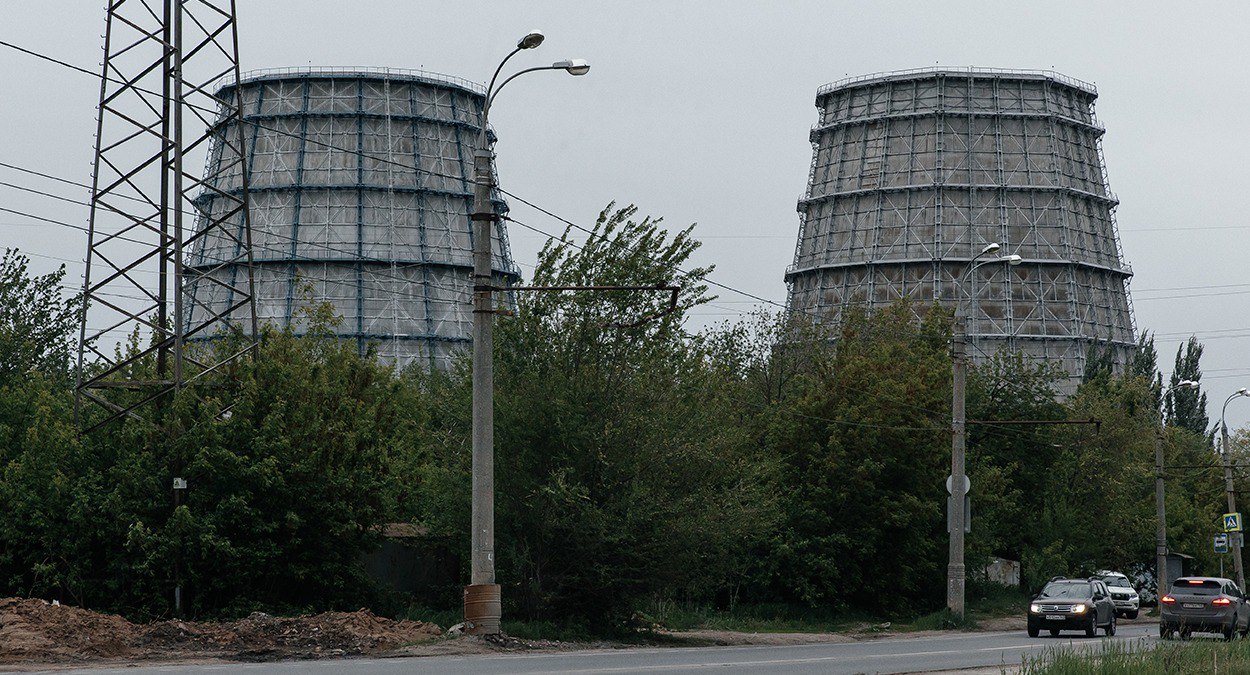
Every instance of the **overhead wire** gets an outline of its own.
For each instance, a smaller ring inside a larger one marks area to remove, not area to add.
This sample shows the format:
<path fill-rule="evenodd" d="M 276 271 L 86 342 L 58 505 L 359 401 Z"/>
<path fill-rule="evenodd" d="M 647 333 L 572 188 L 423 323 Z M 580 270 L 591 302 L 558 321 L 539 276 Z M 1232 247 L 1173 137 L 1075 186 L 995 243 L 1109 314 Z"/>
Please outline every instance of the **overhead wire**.
<path fill-rule="evenodd" d="M 421 167 L 366 153 L 357 149 L 344 148 L 265 125 L 253 120 L 244 120 L 244 123 L 269 132 L 298 139 L 304 142 L 351 154 L 378 162 L 397 165 L 405 169 L 428 175 L 460 181 L 466 180 L 463 175 L 444 174 Z M 499 192 L 572 228 L 592 236 L 596 233 L 590 229 L 579 225 L 503 188 L 498 188 Z M 705 277 L 701 281 L 711 286 L 749 298 L 755 302 L 789 311 L 796 310 L 783 303 L 756 295 Z M 28 54 L 94 77 L 115 81 L 102 75 L 61 60 L 0 40 L 0 45 Z M 301 241 L 275 233 L 270 233 L 271 237 L 301 244 L 322 247 L 332 252 L 346 254 L 362 261 L 379 262 L 390 262 L 379 259 L 375 259 L 346 250 L 315 242 Z M 0 210 L 86 232 L 87 228 L 10 209 L 0 207 Z M 90 188 L 83 184 L 47 174 L 4 163 L 0 165 L 6 167 L 74 185 Z M 508 217 L 509 221 L 539 232 L 552 239 L 559 238 Z M 353 282 L 326 279 L 319 281 L 354 286 Z M 377 276 L 407 282 L 412 280 L 373 273 Z M 284 253 L 284 250 L 261 245 L 260 249 Z M 212 114 L 216 114 L 220 111 L 187 104 Z M 82 204 L 78 201 L 55 195 L 47 195 L 65 201 Z M 0 183 L 18 189 L 34 192 L 38 191 L 6 183 Z M 803 313 L 820 318 L 815 312 L 799 309 Z M 917 333 L 914 337 L 927 339 L 931 337 Z M 676 272 L 689 274 L 687 271 L 676 268 Z M 448 290 L 452 290 L 434 283 L 433 286 Z M 139 87 L 134 87 L 139 90 L 154 93 Z"/>

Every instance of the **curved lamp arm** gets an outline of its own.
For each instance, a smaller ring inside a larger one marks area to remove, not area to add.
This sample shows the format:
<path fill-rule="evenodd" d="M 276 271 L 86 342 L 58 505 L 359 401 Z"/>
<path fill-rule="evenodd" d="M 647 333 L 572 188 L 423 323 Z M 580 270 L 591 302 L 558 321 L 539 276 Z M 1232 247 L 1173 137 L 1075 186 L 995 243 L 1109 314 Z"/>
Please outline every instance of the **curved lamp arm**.
<path fill-rule="evenodd" d="M 1242 387 L 1228 397 L 1224 403 L 1222 408 L 1220 421 L 1222 429 L 1227 433 L 1227 429 L 1225 421 L 1225 415 L 1228 404 L 1236 398 L 1244 396 L 1250 397 L 1250 389 Z"/>

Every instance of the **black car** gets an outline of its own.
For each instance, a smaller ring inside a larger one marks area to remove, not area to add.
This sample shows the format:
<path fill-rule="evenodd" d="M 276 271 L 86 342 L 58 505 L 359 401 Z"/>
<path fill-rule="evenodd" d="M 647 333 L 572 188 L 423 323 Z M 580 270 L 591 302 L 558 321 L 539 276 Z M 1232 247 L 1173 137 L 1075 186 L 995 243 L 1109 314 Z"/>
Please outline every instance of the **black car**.
<path fill-rule="evenodd" d="M 1103 627 L 1108 637 L 1116 633 L 1116 611 L 1108 587 L 1099 579 L 1067 579 L 1058 577 L 1051 580 L 1031 602 L 1027 618 L 1027 632 L 1030 637 L 1037 637 L 1041 630 L 1048 630 L 1052 636 L 1057 636 L 1061 630 L 1083 630 L 1087 637 L 1093 637 L 1099 627 Z"/>
<path fill-rule="evenodd" d="M 1180 577 L 1173 583 L 1168 593 L 1160 599 L 1160 637 L 1167 639 L 1178 633 L 1182 639 L 1188 639 L 1193 632 L 1212 632 L 1221 634 L 1226 639 L 1231 639 L 1236 632 L 1245 637 L 1250 631 L 1250 604 L 1234 582 L 1228 579 L 1211 577 Z"/>

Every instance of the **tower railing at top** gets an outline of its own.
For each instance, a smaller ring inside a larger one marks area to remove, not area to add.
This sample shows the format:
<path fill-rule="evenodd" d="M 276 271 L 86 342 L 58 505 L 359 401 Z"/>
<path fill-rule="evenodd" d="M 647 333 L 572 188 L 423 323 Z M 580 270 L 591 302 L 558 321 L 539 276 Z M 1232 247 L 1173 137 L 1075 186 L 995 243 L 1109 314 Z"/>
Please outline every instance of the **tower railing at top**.
<path fill-rule="evenodd" d="M 241 73 L 237 81 L 244 82 L 256 79 L 286 76 L 315 77 L 320 75 L 340 77 L 344 75 L 358 75 L 382 79 L 401 78 L 419 79 L 435 83 L 448 84 L 469 90 L 480 95 L 485 95 L 486 89 L 483 84 L 459 77 L 424 70 L 380 67 L 315 66 L 317 67 L 280 67 L 252 70 Z M 222 88 L 236 83 L 235 77 L 228 74 L 215 84 L 211 91 L 218 91 Z"/>
<path fill-rule="evenodd" d="M 996 75 L 1041 77 L 1054 80 L 1095 95 L 1097 95 L 1096 85 L 1050 70 L 1010 69 L 975 67 L 930 66 L 928 67 L 890 71 L 885 71 L 844 78 L 824 85 L 818 88 L 817 97 L 851 85 L 874 80 L 887 80 L 918 75 L 945 73 L 957 75 Z"/>

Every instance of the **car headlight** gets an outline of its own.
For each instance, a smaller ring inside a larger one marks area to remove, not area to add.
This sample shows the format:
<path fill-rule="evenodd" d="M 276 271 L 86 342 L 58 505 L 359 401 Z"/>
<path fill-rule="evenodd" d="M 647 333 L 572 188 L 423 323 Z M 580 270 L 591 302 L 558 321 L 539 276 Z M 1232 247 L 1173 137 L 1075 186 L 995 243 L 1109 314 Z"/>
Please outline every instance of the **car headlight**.
<path fill-rule="evenodd" d="M 1034 603 L 1030 605 L 1030 613 L 1041 613 L 1041 608 L 1039 604 Z"/>
<path fill-rule="evenodd" d="M 1087 606 L 1083 604 L 1077 604 L 1072 607 L 1072 612 L 1077 614 L 1081 614 L 1087 611 Z"/>

